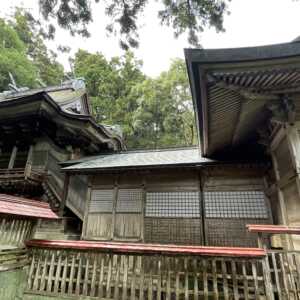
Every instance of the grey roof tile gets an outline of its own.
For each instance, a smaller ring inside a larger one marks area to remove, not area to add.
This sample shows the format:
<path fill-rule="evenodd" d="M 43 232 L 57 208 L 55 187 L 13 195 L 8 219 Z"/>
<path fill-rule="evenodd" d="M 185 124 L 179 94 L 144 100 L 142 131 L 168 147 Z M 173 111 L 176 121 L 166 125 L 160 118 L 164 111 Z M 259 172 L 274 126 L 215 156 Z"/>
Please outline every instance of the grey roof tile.
<path fill-rule="evenodd" d="M 94 156 L 90 158 L 84 158 L 80 163 L 80 160 L 74 161 L 76 164 L 63 168 L 63 170 L 78 170 L 101 169 L 142 167 L 153 166 L 182 165 L 189 165 L 206 163 L 215 161 L 200 156 L 199 148 L 185 148 L 183 149 L 174 149 L 143 151 L 132 151 Z M 71 164 L 72 160 L 65 163 Z"/>

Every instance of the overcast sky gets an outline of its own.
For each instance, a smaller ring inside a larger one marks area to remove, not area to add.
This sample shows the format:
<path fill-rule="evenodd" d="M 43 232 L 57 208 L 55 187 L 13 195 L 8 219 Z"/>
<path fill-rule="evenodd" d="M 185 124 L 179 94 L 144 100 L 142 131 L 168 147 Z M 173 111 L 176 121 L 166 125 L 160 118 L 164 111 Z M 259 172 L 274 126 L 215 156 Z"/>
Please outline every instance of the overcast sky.
<path fill-rule="evenodd" d="M 201 43 L 204 48 L 218 48 L 251 46 L 277 43 L 288 42 L 300 35 L 300 1 L 286 0 L 231 0 L 230 7 L 231 14 L 225 18 L 225 23 L 226 33 L 217 33 L 212 29 L 208 29 L 201 35 Z M 140 34 L 140 45 L 139 49 L 135 51 L 136 56 L 144 62 L 143 69 L 145 73 L 151 76 L 156 76 L 162 71 L 167 70 L 172 58 L 179 57 L 183 57 L 183 48 L 189 47 L 184 36 L 175 40 L 171 29 L 159 25 L 159 21 L 157 17 L 157 10 L 160 6 L 155 0 L 150 0 L 151 4 L 147 8 L 142 19 Z M 119 46 L 117 37 L 107 37 L 105 30 L 105 26 L 108 22 L 103 12 L 103 8 L 101 4 L 93 4 L 93 15 L 94 21 L 89 27 L 91 34 L 90 39 L 84 39 L 80 37 L 72 37 L 66 32 L 58 29 L 55 41 L 49 46 L 54 48 L 59 44 L 71 46 L 73 55 L 80 48 L 93 52 L 99 51 L 108 57 L 123 54 Z M 3 15 L 11 13 L 14 6 L 21 6 L 31 9 L 32 13 L 37 17 L 39 16 L 37 0 L 2 0 L 0 3 L 0 14 Z M 68 70 L 68 55 L 60 55 L 59 60 Z"/>

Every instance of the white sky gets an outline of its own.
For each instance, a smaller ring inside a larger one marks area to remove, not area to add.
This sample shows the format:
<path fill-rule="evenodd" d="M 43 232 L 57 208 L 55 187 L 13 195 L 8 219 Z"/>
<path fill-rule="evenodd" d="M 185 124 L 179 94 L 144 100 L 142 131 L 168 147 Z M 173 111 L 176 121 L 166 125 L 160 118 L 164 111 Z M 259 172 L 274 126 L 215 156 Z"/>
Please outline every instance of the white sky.
<path fill-rule="evenodd" d="M 230 7 L 231 14 L 225 18 L 225 33 L 216 33 L 211 29 L 206 30 L 201 37 L 201 43 L 204 48 L 220 48 L 250 46 L 288 42 L 300 35 L 300 1 L 288 0 L 231 0 Z M 184 36 L 176 40 L 170 28 L 160 26 L 158 18 L 156 16 L 159 5 L 155 0 L 150 0 L 151 4 L 149 4 L 141 20 L 140 39 L 140 45 L 139 49 L 134 51 L 137 58 L 142 59 L 144 63 L 143 68 L 144 72 L 151 76 L 156 76 L 162 71 L 167 70 L 171 59 L 177 57 L 183 58 L 183 48 L 189 47 Z M 54 48 L 57 45 L 69 45 L 72 49 L 71 56 L 80 48 L 93 52 L 100 51 L 107 57 L 121 55 L 123 51 L 119 48 L 118 37 L 106 36 L 105 26 L 108 22 L 103 12 L 103 8 L 101 4 L 95 4 L 93 7 L 93 15 L 94 21 L 89 27 L 92 36 L 87 40 L 80 37 L 72 37 L 66 32 L 61 29 L 57 31 L 55 42 L 49 45 Z M 35 16 L 39 16 L 37 4 L 37 0 L 2 0 L 0 3 L 0 15 L 3 16 L 9 14 L 14 6 L 22 6 L 31 9 Z M 60 55 L 59 60 L 69 70 L 68 55 Z"/>

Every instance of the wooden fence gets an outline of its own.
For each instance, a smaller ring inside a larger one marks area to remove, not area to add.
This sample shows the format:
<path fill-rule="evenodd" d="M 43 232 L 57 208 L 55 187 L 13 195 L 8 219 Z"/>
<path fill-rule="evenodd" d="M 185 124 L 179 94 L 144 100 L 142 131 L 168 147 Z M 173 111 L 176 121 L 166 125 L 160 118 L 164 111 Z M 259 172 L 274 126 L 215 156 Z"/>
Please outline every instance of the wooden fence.
<path fill-rule="evenodd" d="M 265 237 L 273 234 L 290 235 L 300 235 L 300 227 L 291 227 L 283 225 L 262 225 L 252 224 L 247 226 L 249 232 L 256 233 L 258 234 L 258 243 L 260 247 L 266 249 L 268 257 L 265 270 L 268 275 L 268 278 L 270 282 L 269 287 L 273 299 L 300 300 L 300 251 L 295 251 L 267 249 L 267 246 Z"/>
<path fill-rule="evenodd" d="M 28 179 L 35 182 L 40 182 L 42 181 L 44 177 L 44 173 L 38 170 L 33 169 L 19 168 L 15 168 L 11 169 L 1 169 L 0 172 L 0 181 L 3 182 L 24 181 L 22 180 Z"/>
<path fill-rule="evenodd" d="M 30 248 L 31 263 L 28 277 L 27 294 L 51 295 L 55 297 L 68 296 L 86 296 L 99 299 L 120 299 L 124 300 L 139 299 L 157 300 L 168 299 L 217 299 L 268 299 L 265 276 L 265 251 L 257 248 L 231 248 L 184 246 L 171 246 L 136 244 L 106 243 L 77 241 L 42 241 L 34 240 L 27 243 Z"/>
<path fill-rule="evenodd" d="M 284 251 L 268 250 L 268 267 L 270 274 L 270 278 L 274 296 L 278 299 L 300 299 L 300 251 Z"/>

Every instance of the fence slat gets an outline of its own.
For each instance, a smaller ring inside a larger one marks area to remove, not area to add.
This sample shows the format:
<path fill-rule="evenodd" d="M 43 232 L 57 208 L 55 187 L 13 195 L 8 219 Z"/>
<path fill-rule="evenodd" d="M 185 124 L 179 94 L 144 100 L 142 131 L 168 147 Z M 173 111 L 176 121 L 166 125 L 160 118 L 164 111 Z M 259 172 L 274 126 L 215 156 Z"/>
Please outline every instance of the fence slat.
<path fill-rule="evenodd" d="M 222 264 L 221 268 L 222 268 L 223 287 L 224 299 L 227 300 L 229 299 L 228 287 L 227 274 L 227 270 L 226 263 L 223 258 L 221 264 Z"/>
<path fill-rule="evenodd" d="M 159 254 L 151 255 L 119 253 L 111 251 L 107 253 L 92 251 L 68 249 L 32 248 L 31 253 L 32 259 L 29 272 L 28 285 L 29 292 L 41 292 L 58 297 L 86 297 L 102 299 L 129 300 L 163 300 L 189 300 L 212 299 L 216 300 L 243 299 L 248 300 L 265 296 L 268 300 L 264 282 L 265 277 L 263 263 L 265 258 L 241 258 L 210 256 Z M 287 269 L 289 276 L 296 273 L 294 265 Z M 272 270 L 274 279 L 276 274 L 276 265 Z M 280 288 L 281 278 L 277 279 Z M 270 257 L 275 260 L 275 255 Z"/>

